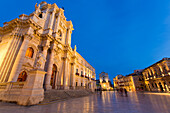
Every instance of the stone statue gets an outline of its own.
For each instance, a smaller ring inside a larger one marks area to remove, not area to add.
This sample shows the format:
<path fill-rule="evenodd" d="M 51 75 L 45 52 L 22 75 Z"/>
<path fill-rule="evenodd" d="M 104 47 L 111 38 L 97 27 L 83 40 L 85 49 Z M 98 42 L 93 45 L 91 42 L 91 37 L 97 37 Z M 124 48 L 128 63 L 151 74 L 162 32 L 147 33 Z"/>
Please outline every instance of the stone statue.
<path fill-rule="evenodd" d="M 40 7 L 40 3 L 37 7 L 37 2 L 35 5 L 35 13 L 40 13 L 41 12 Z"/>
<path fill-rule="evenodd" d="M 74 47 L 74 51 L 78 50 L 77 49 L 76 44 Z"/>
<path fill-rule="evenodd" d="M 40 69 L 44 68 L 42 67 L 46 60 L 43 54 L 41 53 L 40 52 L 37 56 L 37 59 L 36 68 Z"/>

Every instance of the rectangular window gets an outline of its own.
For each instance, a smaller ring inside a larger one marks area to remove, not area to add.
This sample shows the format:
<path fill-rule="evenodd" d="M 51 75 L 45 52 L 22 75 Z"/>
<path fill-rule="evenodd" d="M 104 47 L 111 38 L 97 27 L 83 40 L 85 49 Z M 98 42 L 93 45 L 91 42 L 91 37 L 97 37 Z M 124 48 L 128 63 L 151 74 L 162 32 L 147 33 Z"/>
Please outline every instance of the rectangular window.
<path fill-rule="evenodd" d="M 78 69 L 76 69 L 76 73 L 78 73 Z"/>
<path fill-rule="evenodd" d="M 77 87 L 77 83 L 76 81 L 76 85 Z"/>

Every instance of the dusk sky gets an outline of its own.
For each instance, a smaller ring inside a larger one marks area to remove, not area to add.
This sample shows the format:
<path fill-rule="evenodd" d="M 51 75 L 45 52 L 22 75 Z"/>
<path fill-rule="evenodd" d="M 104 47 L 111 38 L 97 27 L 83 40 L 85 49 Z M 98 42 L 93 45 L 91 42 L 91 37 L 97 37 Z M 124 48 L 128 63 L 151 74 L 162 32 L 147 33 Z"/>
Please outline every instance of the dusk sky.
<path fill-rule="evenodd" d="M 97 79 L 100 72 L 104 71 L 108 73 L 111 80 L 118 74 L 126 75 L 132 73 L 137 69 L 143 69 L 155 63 L 165 57 L 170 57 L 170 0 L 46 0 L 46 2 L 51 4 L 56 3 L 60 8 L 63 7 L 65 8 L 65 15 L 67 19 L 72 21 L 74 29 L 72 36 L 72 47 L 77 44 L 77 51 L 96 69 L 96 73 Z M 3 0 L 0 4 L 0 26 L 3 26 L 3 23 L 19 17 L 23 13 L 28 15 L 34 11 L 34 6 L 36 2 L 40 3 L 42 1 L 30 0 Z"/>

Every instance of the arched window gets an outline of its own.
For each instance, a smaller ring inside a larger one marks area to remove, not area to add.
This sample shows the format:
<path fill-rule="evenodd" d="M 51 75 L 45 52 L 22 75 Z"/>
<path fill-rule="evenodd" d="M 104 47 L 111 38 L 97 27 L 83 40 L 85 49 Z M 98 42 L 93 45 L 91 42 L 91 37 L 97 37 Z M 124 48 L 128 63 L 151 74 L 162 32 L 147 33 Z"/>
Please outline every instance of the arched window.
<path fill-rule="evenodd" d="M 167 72 L 166 67 L 163 67 L 164 73 L 167 74 Z"/>
<path fill-rule="evenodd" d="M 28 74 L 24 71 L 20 73 L 19 76 L 17 80 L 18 82 L 22 82 L 26 81 L 27 75 Z"/>
<path fill-rule="evenodd" d="M 34 51 L 32 47 L 29 47 L 26 52 L 25 56 L 32 58 L 33 58 Z"/>

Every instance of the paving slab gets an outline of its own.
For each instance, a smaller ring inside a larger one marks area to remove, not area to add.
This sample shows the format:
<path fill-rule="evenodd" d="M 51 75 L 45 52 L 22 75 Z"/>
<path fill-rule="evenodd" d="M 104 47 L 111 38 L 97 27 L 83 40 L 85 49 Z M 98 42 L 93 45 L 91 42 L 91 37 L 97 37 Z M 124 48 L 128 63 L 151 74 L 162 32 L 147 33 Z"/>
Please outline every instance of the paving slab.
<path fill-rule="evenodd" d="M 122 95 L 116 92 L 112 91 L 110 92 L 102 92 L 102 94 L 95 94 L 88 96 L 79 98 L 75 98 L 66 100 L 56 101 L 40 105 L 28 106 L 29 107 L 19 106 L 14 103 L 10 103 L 0 102 L 0 113 L 170 113 L 170 95 L 166 95 L 149 93 L 128 93 L 128 96 Z"/>

